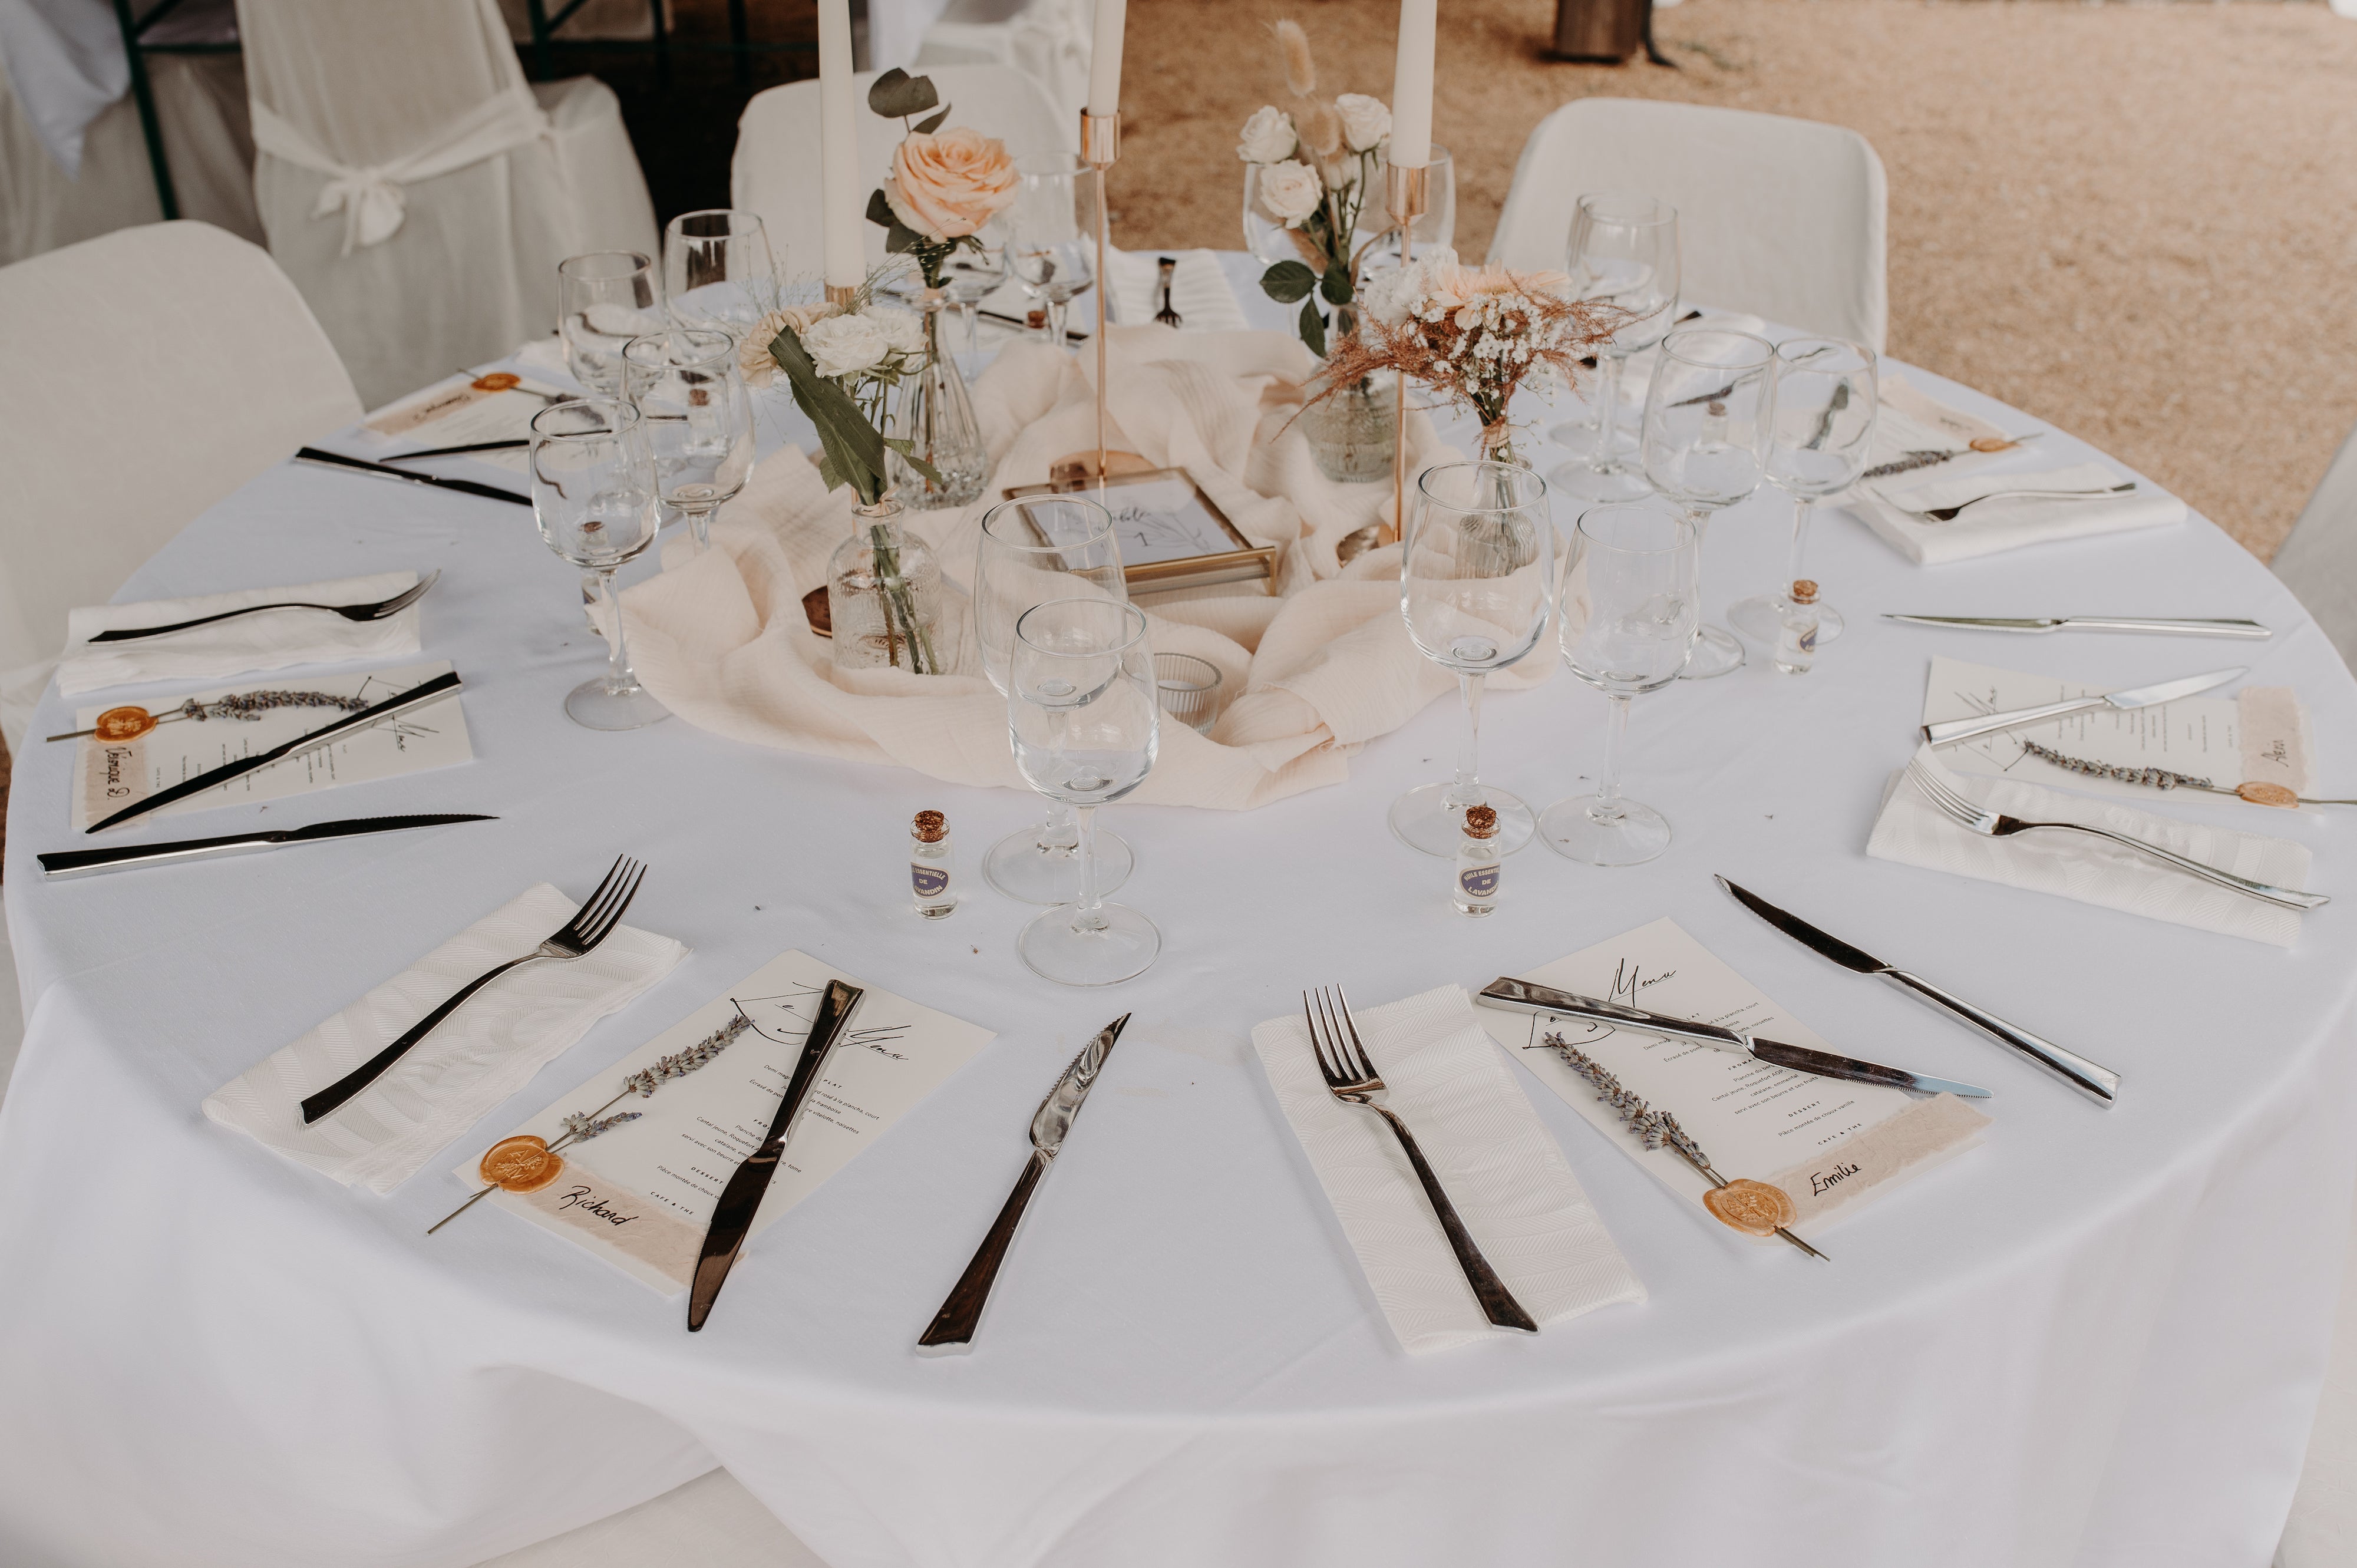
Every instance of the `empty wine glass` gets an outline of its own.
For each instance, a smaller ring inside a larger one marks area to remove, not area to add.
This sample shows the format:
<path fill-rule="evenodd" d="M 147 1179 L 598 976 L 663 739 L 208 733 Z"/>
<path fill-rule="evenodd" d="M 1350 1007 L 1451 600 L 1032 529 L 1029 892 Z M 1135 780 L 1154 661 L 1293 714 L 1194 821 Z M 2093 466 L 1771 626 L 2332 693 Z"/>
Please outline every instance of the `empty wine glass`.
<path fill-rule="evenodd" d="M 1095 809 L 1129 793 L 1143 782 L 1157 758 L 1159 727 L 1155 668 L 1143 612 L 1125 602 L 1096 596 L 1049 601 L 1027 611 L 1018 622 L 1009 668 L 1010 736 L 1018 769 L 1039 792 L 1077 810 L 1079 887 L 1073 902 L 1041 913 L 1017 936 L 1017 951 L 1035 972 L 1063 984 L 1109 984 L 1142 973 L 1158 953 L 1161 935 L 1151 920 L 1131 908 L 1102 902 L 1095 881 Z"/>
<path fill-rule="evenodd" d="M 634 338 L 624 350 L 624 394 L 639 409 L 653 459 L 660 500 L 688 519 L 696 550 L 706 546 L 710 515 L 742 490 L 753 468 L 755 455 L 751 403 L 741 376 L 735 341 L 723 330 L 675 328 Z"/>
<path fill-rule="evenodd" d="M 663 261 L 665 301 L 672 320 L 682 327 L 723 331 L 740 343 L 778 302 L 780 263 L 758 213 L 729 209 L 705 209 L 680 214 L 666 225 Z"/>
<path fill-rule="evenodd" d="M 1630 461 L 1636 448 L 1620 435 L 1619 410 L 1622 377 L 1628 357 L 1662 341 L 1675 313 L 1681 289 L 1681 258 L 1677 214 L 1671 206 L 1641 195 L 1604 193 L 1581 196 L 1577 205 L 1566 258 L 1574 297 L 1614 306 L 1630 314 L 1597 349 L 1598 376 L 1589 421 L 1569 422 L 1549 430 L 1549 439 L 1585 456 L 1550 470 L 1549 480 L 1566 492 L 1592 499 L 1626 499 L 1645 494 L 1650 488 L 1644 474 Z"/>
<path fill-rule="evenodd" d="M 1710 515 L 1749 497 L 1761 483 L 1774 417 L 1776 350 L 1767 340 L 1750 334 L 1705 327 L 1674 329 L 1663 339 L 1648 390 L 1640 444 L 1644 471 L 1656 489 L 1684 509 L 1700 544 Z M 1697 634 L 1684 676 L 1688 679 L 1710 678 L 1728 672 L 1745 662 L 1743 645 L 1725 629 L 1705 625 Z"/>
<path fill-rule="evenodd" d="M 1794 499 L 1793 531 L 1784 577 L 1771 592 L 1745 598 L 1730 607 L 1728 618 L 1733 627 L 1772 649 L 1778 642 L 1792 585 L 1803 580 L 1806 536 L 1816 503 L 1850 488 L 1862 475 L 1873 440 L 1878 408 L 1877 355 L 1865 346 L 1837 338 L 1798 338 L 1780 345 L 1776 356 L 1773 427 L 1767 467 L 1768 478 Z M 1838 611 L 1818 601 L 1816 640 L 1819 646 L 1838 637 L 1845 624 Z"/>
<path fill-rule="evenodd" d="M 1045 303 L 1049 343 L 1064 346 L 1069 301 L 1089 287 L 1093 278 L 1094 230 L 1083 221 L 1083 196 L 1091 169 L 1077 156 L 1061 153 L 1024 157 L 1017 162 L 1021 182 L 1009 214 L 1008 259 L 1013 274 L 1027 294 Z"/>
<path fill-rule="evenodd" d="M 1411 789 L 1394 802 L 1387 817 L 1393 832 L 1410 846 L 1434 855 L 1455 855 L 1462 837 L 1464 811 L 1485 803 L 1498 813 L 1497 842 L 1503 854 L 1527 843 L 1534 831 L 1534 813 L 1519 798 L 1480 782 L 1478 773 L 1480 709 L 1485 675 L 1520 660 L 1535 645 L 1546 624 L 1555 558 L 1555 532 L 1546 509 L 1546 482 L 1527 468 L 1491 463 L 1465 463 L 1427 469 L 1419 480 L 1408 533 L 1403 541 L 1402 607 L 1411 638 L 1424 656 L 1457 675 L 1468 725 L 1454 780 Z"/>
<path fill-rule="evenodd" d="M 564 707 L 573 721 L 597 730 L 630 730 L 659 721 L 669 714 L 640 683 L 629 661 L 621 609 L 612 579 L 617 569 L 644 553 L 659 529 L 654 462 L 639 410 L 619 399 L 595 397 L 563 401 L 541 410 L 531 421 L 531 492 L 538 531 L 552 551 L 587 574 L 607 613 L 609 667 L 606 677 L 587 682 L 567 695 Z"/>
<path fill-rule="evenodd" d="M 1620 796 L 1620 779 L 1629 706 L 1634 695 L 1663 687 L 1680 676 L 1698 625 L 1698 538 L 1688 520 L 1662 499 L 1600 505 L 1584 513 L 1574 532 L 1559 605 L 1559 644 L 1566 666 L 1576 677 L 1607 694 L 1609 705 L 1604 765 L 1596 792 L 1558 801 L 1540 816 L 1539 832 L 1552 848 L 1574 860 L 1598 865 L 1635 865 L 1658 856 L 1671 842 L 1671 826 L 1657 811 Z"/>
<path fill-rule="evenodd" d="M 583 385 L 609 395 L 619 392 L 622 379 L 622 353 L 630 339 L 662 328 L 653 262 L 642 252 L 600 252 L 565 258 L 558 263 L 559 328 L 570 372 Z"/>
<path fill-rule="evenodd" d="M 980 302 L 1005 283 L 1009 274 L 1007 246 L 1008 227 L 1002 215 L 991 219 L 976 234 L 980 250 L 958 249 L 943 263 L 943 286 L 951 303 L 958 311 L 967 337 L 969 353 L 979 354 L 978 317 Z"/>
<path fill-rule="evenodd" d="M 1093 596 L 1124 603 L 1127 594 L 1112 514 L 1095 500 L 1078 496 L 1041 496 L 1008 499 L 992 508 L 983 518 L 975 566 L 973 625 L 984 671 L 1003 695 L 1008 693 L 1017 624 L 1028 610 L 1052 600 Z M 1051 797 L 1043 822 L 1008 834 L 987 850 L 981 864 L 985 879 L 998 891 L 1021 902 L 1048 905 L 1071 904 L 1079 895 L 1079 835 L 1073 807 Z M 1134 864 L 1130 847 L 1113 833 L 1099 832 L 1096 848 L 1096 891 L 1110 892 L 1126 881 Z"/>

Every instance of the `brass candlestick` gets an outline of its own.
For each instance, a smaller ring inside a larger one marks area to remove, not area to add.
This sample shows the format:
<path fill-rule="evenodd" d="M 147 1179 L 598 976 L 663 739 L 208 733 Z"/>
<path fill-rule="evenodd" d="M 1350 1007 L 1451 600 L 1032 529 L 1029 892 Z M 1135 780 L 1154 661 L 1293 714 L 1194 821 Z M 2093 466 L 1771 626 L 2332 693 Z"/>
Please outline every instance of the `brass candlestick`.
<path fill-rule="evenodd" d="M 1412 228 L 1414 220 L 1427 211 L 1428 188 L 1428 166 L 1407 167 L 1386 164 L 1386 209 L 1400 232 L 1402 268 L 1408 265 L 1412 258 Z M 1403 539 L 1405 532 L 1405 448 L 1406 375 L 1400 371 L 1395 391 L 1394 509 L 1394 532 Z"/>
<path fill-rule="evenodd" d="M 1095 284 L 1095 401 L 1096 443 L 1092 463 L 1086 453 L 1060 460 L 1052 467 L 1060 473 L 1070 471 L 1076 464 L 1088 467 L 1102 496 L 1109 470 L 1138 472 L 1149 467 L 1139 455 L 1107 451 L 1108 297 L 1109 205 L 1106 172 L 1119 156 L 1120 122 L 1118 113 L 1099 115 L 1083 110 L 1081 116 L 1081 156 L 1095 171 L 1097 205 Z"/>
<path fill-rule="evenodd" d="M 854 308 L 858 291 L 858 285 L 845 285 L 828 284 L 824 289 L 827 303 L 847 313 Z"/>

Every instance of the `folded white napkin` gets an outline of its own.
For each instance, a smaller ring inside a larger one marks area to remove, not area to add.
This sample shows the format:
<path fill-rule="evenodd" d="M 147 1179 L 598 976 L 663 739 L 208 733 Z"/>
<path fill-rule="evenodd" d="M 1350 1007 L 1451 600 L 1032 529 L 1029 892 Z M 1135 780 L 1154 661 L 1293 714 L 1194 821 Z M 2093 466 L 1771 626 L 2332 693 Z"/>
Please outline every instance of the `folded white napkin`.
<path fill-rule="evenodd" d="M 1178 263 L 1172 278 L 1171 304 L 1182 317 L 1181 331 L 1247 331 L 1250 325 L 1215 254 L 1207 249 L 1177 252 L 1109 252 L 1107 263 L 1114 281 L 1111 300 L 1115 320 L 1124 325 L 1152 324 L 1161 305 L 1158 262 L 1162 254 L 1174 254 Z"/>
<path fill-rule="evenodd" d="M 167 624 L 250 606 L 289 601 L 345 605 L 382 602 L 407 589 L 418 581 L 415 572 L 393 572 L 324 582 L 129 604 L 75 608 L 69 612 L 68 641 L 57 672 L 60 692 L 66 696 L 116 684 L 216 678 L 310 663 L 335 663 L 419 653 L 422 600 L 386 619 L 358 622 L 321 610 L 268 611 L 150 639 L 91 645 L 87 639 L 102 630 Z"/>
<path fill-rule="evenodd" d="M 1354 1014 L 1361 1040 L 1389 1091 L 1384 1104 L 1405 1122 L 1483 1254 L 1534 1320 L 1544 1326 L 1604 1305 L 1646 1299 L 1643 1287 L 1609 1236 L 1460 987 L 1453 985 Z M 1373 1112 L 1336 1101 L 1324 1086 L 1303 1017 L 1297 1013 L 1256 1026 L 1252 1036 L 1280 1106 L 1297 1133 L 1397 1338 L 1412 1353 L 1465 1345 L 1501 1332 L 1487 1323 L 1397 1138 Z"/>
<path fill-rule="evenodd" d="M 202 1103 L 205 1115 L 342 1183 L 388 1194 L 607 1015 L 627 1006 L 683 960 L 689 950 L 672 939 L 619 925 L 587 956 L 569 961 L 539 961 L 512 971 L 478 992 L 367 1089 L 316 1123 L 304 1124 L 299 1101 L 367 1060 L 485 970 L 530 951 L 570 919 L 579 907 L 554 887 L 537 885 L 214 1092 Z"/>
<path fill-rule="evenodd" d="M 1625 405 L 1641 411 L 1646 397 L 1652 371 L 1659 359 L 1658 344 L 1630 356 L 1623 370 L 1620 394 Z M 1744 314 L 1705 309 L 1696 320 L 1676 321 L 1672 329 L 1707 328 L 1765 336 L 1767 328 L 1763 318 Z M 1683 303 L 1674 311 L 1674 318 L 1688 315 L 1695 308 Z M 1593 380 L 1583 379 L 1583 390 L 1592 390 Z"/>
<path fill-rule="evenodd" d="M 2232 891 L 2132 851 L 2082 833 L 2040 831 L 1992 839 L 1975 833 L 1942 813 L 1901 771 L 1893 780 L 1867 846 L 1870 856 L 2058 895 L 2167 921 L 2290 947 L 2299 935 L 2300 913 Z M 2285 887 L 2306 889 L 2312 864 L 2309 849 L 2295 842 L 2156 815 L 2122 802 L 2070 794 L 2017 780 L 1964 776 L 1944 767 L 1928 745 L 1918 753 L 1951 788 L 1977 803 L 2026 821 L 2077 822 L 2136 838 L 2235 875 Z"/>
<path fill-rule="evenodd" d="M 1915 563 L 1927 564 L 1963 560 L 2030 544 L 2179 523 L 2188 514 L 2184 502 L 2143 481 L 2135 491 L 2106 499 L 1996 500 L 1981 503 L 1943 523 L 1913 514 L 1969 500 L 1975 497 L 2016 489 L 2104 489 L 2131 478 L 2098 461 L 1992 474 L 1975 459 L 1959 458 L 1940 467 L 1860 483 L 1846 498 L 1874 531 Z"/>

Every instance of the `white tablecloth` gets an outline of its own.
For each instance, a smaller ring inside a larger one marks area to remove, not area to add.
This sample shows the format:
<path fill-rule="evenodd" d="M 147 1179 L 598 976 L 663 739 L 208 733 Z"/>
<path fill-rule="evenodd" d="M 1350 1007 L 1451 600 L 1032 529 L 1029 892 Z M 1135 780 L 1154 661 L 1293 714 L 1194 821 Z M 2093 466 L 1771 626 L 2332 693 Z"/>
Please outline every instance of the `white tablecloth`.
<path fill-rule="evenodd" d="M 1446 775 L 1460 719 L 1447 703 L 1357 757 L 1350 784 L 1243 815 L 1115 807 L 1138 867 L 1121 895 L 1163 925 L 1162 960 L 1137 983 L 1082 993 L 1034 980 L 1010 950 L 1028 911 L 982 891 L 939 926 L 912 918 L 900 861 L 911 811 L 946 810 L 965 861 L 1037 812 L 1032 799 L 726 744 L 676 722 L 621 736 L 572 726 L 558 703 L 597 664 L 576 585 L 517 508 L 287 466 L 208 513 L 128 585 L 126 597 L 441 566 L 424 635 L 466 674 L 475 764 L 350 789 L 267 818 L 485 809 L 500 822 L 43 886 L 31 855 L 66 843 L 64 747 L 16 762 L 5 900 L 33 1017 L 0 1133 L 0 1553 L 12 1568 L 91 1563 L 283 1568 L 463 1565 L 640 1501 L 721 1462 L 837 1568 L 1407 1568 L 1690 1563 L 1759 1568 L 2212 1568 L 2265 1562 L 2288 1506 L 2319 1383 L 2356 1156 L 2351 822 L 2169 797 L 2165 809 L 2300 837 L 2336 901 L 2289 952 L 1863 856 L 1882 781 L 1908 755 L 1933 651 L 2122 683 L 2219 661 L 2201 643 L 2123 638 L 2008 641 L 1889 625 L 1875 610 L 2254 615 L 2279 635 L 2234 656 L 2312 704 L 2326 783 L 2357 779 L 2357 687 L 2281 585 L 2207 522 L 1927 570 L 1907 565 L 1847 518 L 1821 521 L 1811 563 L 1851 628 L 1802 681 L 1751 668 L 1637 703 L 1628 786 L 1676 824 L 1673 849 L 1649 866 L 1599 872 L 1533 848 L 1508 863 L 1503 911 L 1478 923 L 1449 911 L 1443 865 L 1389 840 L 1383 810 L 1399 789 Z M 1700 1218 L 1534 1082 L 1525 1086 L 1651 1295 L 1538 1336 L 1413 1359 L 1396 1348 L 1248 1049 L 1247 1029 L 1326 981 L 1367 1002 L 1529 968 L 1666 914 L 1843 1047 L 1997 1090 L 1988 1141 L 1825 1237 L 1831 1264 L 1752 1245 Z M 709 1328 L 586 1253 L 491 1211 L 424 1236 L 464 1188 L 438 1172 L 790 946 L 1000 1031 L 998 1043 L 748 1251 Z M 341 1188 L 202 1120 L 203 1094 L 534 879 L 580 894 L 622 848 L 653 865 L 631 920 L 687 942 L 694 956 L 387 1200 Z M 1039 1195 L 972 1357 L 920 1359 L 911 1345 L 1004 1197 L 1039 1094 L 1084 1036 L 1125 1009 L 1134 1020 L 1066 1158 Z M 2104 1112 L 1971 1034 L 1802 951 L 1724 899 L 1722 871 L 2123 1072 L 2121 1104 Z M 1599 760 L 1603 700 L 1563 675 L 1487 711 L 1485 776 L 1540 804 L 1582 788 Z M 1781 561 L 1787 509 L 1762 497 L 1714 528 L 1706 580 L 1712 607 L 1763 586 Z"/>

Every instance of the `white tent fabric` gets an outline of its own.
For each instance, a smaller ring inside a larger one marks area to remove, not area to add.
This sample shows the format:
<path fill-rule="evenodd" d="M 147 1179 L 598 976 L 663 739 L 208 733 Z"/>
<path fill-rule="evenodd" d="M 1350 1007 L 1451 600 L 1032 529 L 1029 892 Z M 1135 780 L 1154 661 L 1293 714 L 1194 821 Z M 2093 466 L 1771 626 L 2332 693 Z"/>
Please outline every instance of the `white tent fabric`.
<path fill-rule="evenodd" d="M 716 1468 L 703 1477 L 606 1519 L 478 1564 L 476 1568 L 646 1568 L 658 1563 L 693 1563 L 697 1568 L 828 1568 L 725 1468 Z"/>
<path fill-rule="evenodd" d="M 2270 564 L 2332 639 L 2346 663 L 2357 669 L 2357 431 L 2352 431 Z M 2352 1434 L 2352 1452 L 2357 1452 L 2357 1433 Z"/>
<path fill-rule="evenodd" d="M 70 607 L 106 601 L 138 565 L 198 514 L 313 439 L 351 423 L 361 412 L 350 381 L 303 298 L 264 252 L 211 226 L 187 221 L 127 229 L 0 269 L 0 339 L 19 373 L 0 380 L 0 470 L 10 481 L 9 504 L 0 508 L 0 731 L 14 752 L 61 648 Z"/>
<path fill-rule="evenodd" d="M 654 250 L 652 209 L 613 93 L 594 80 L 527 86 L 495 0 L 379 0 L 367 5 L 311 4 L 309 0 L 239 0 L 258 151 L 255 195 L 272 252 L 308 300 L 371 406 L 552 330 L 555 318 L 555 264 L 568 255 L 601 249 Z"/>
<path fill-rule="evenodd" d="M 1073 124 L 1085 103 L 1092 37 L 1093 0 L 952 0 L 936 23 L 924 34 L 912 70 L 960 64 L 996 63 L 1018 69 L 1038 81 L 1066 124 Z M 876 58 L 879 65 L 890 64 L 879 52 Z"/>
<path fill-rule="evenodd" d="M 1598 97 L 1574 101 L 1543 119 L 1523 145 L 1491 247 L 1490 260 L 1520 269 L 1561 268 L 1577 197 L 1604 190 L 1639 191 L 1665 201 L 1680 212 L 1684 297 L 1884 349 L 1887 322 L 1885 173 L 1866 140 L 1846 128 L 1752 112 L 1660 102 Z"/>
<path fill-rule="evenodd" d="M 751 99 L 742 114 L 732 166 L 731 206 L 761 215 L 782 278 L 817 271 L 823 246 L 818 185 L 819 84 L 813 80 L 770 88 Z M 1059 114 L 1037 82 L 1020 70 L 999 65 L 952 65 L 926 70 L 951 113 L 949 124 L 968 126 L 1002 140 L 1017 157 L 1033 151 L 1073 150 L 1077 144 L 1077 121 Z M 856 77 L 860 170 L 863 179 L 880 185 L 904 132 L 901 124 L 866 112 L 865 96 L 875 72 Z M 866 252 L 871 266 L 884 261 L 885 230 L 868 224 Z"/>

